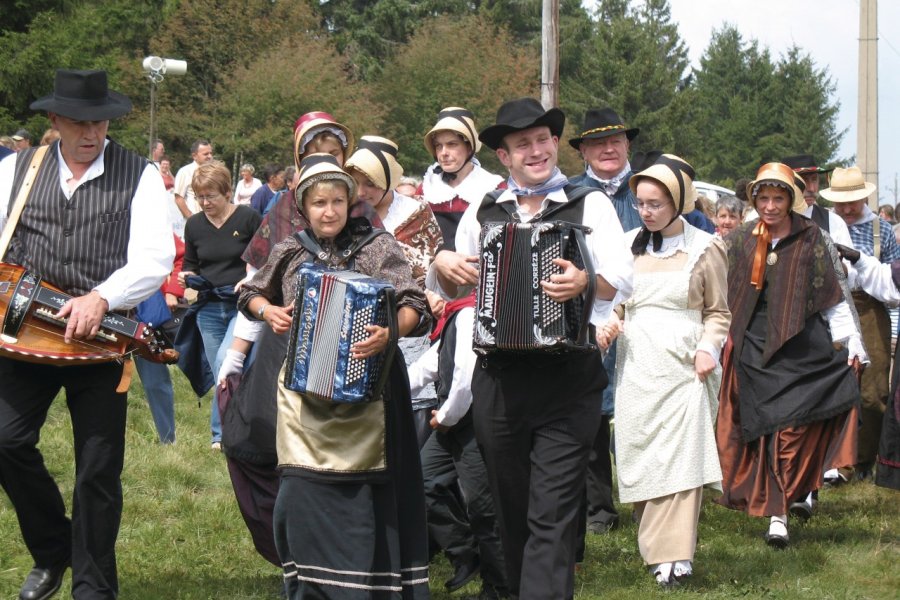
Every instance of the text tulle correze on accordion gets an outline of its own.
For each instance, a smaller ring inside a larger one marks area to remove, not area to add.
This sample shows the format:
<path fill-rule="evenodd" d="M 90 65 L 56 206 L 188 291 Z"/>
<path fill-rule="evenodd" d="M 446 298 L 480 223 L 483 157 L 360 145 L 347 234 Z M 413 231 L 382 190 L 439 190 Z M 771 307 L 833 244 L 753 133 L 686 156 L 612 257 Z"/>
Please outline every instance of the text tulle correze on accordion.
<path fill-rule="evenodd" d="M 380 398 L 396 345 L 396 304 L 394 288 L 389 284 L 353 271 L 334 271 L 309 262 L 300 267 L 285 370 L 285 388 L 336 402 L 351 403 L 372 401 Z M 366 325 L 389 327 L 391 333 L 388 350 L 364 360 L 351 358 L 351 345 L 367 338 Z"/>
<path fill-rule="evenodd" d="M 480 274 L 477 294 L 476 317 L 473 343 L 476 351 L 483 354 L 498 351 L 531 352 L 595 350 L 588 328 L 595 287 L 595 276 L 584 236 L 591 229 L 562 221 L 532 223 L 488 222 L 483 225 L 479 247 Z M 539 282 L 548 281 L 552 275 L 562 273 L 563 269 L 552 262 L 556 257 L 568 260 L 588 273 L 588 287 L 583 295 L 562 303 L 552 300 L 543 290 Z"/>

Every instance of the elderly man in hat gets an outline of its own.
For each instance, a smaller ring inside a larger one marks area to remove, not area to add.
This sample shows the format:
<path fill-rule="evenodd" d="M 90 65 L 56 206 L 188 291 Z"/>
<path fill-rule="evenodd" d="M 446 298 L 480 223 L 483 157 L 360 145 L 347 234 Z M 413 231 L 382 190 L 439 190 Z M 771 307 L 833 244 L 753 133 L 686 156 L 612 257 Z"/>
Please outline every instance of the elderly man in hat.
<path fill-rule="evenodd" d="M 569 598 L 573 596 L 576 541 L 588 455 L 601 422 L 601 393 L 607 382 L 599 352 L 552 355 L 497 352 L 479 359 L 472 379 L 473 415 L 477 439 L 483 453 L 499 520 L 510 594 L 523 599 Z M 498 110 L 496 123 L 480 132 L 479 139 L 494 151 L 509 173 L 506 190 L 489 194 L 463 214 L 456 236 L 456 253 L 440 252 L 428 277 L 450 297 L 463 297 L 477 281 L 478 246 L 482 223 L 492 221 L 519 221 L 562 220 L 592 228 L 586 239 L 596 276 L 592 323 L 605 323 L 617 293 L 628 295 L 631 287 L 632 262 L 617 215 L 605 195 L 571 185 L 557 167 L 558 145 L 566 117 L 559 109 L 544 110 L 536 99 L 524 98 L 505 102 Z M 569 261 L 557 261 L 563 272 L 538 283 L 549 298 L 561 303 L 581 294 L 588 288 L 588 275 Z"/>
<path fill-rule="evenodd" d="M 15 231 L 3 261 L 15 263 L 51 282 L 73 297 L 57 314 L 66 319 L 65 340 L 94 337 L 106 312 L 127 310 L 157 290 L 172 268 L 175 247 L 165 213 L 157 209 L 166 192 L 159 171 L 145 159 L 107 138 L 109 120 L 126 114 L 132 107 L 128 98 L 108 89 L 105 71 L 58 70 L 53 93 L 32 103 L 30 108 L 45 110 L 60 135 L 59 142 L 18 153 L 0 162 L 0 214 L 7 215 L 9 203 L 24 204 L 20 218 L 11 217 L 7 225 Z M 59 587 L 66 568 L 72 565 L 72 593 L 75 598 L 116 598 L 118 591 L 115 550 L 122 509 L 121 473 L 123 465 L 128 368 L 116 362 L 76 366 L 25 363 L 6 355 L 0 357 L 0 481 L 15 509 L 26 546 L 35 561 L 18 597 L 23 600 L 51 597 Z M 76 476 L 71 521 L 67 516 L 62 496 L 36 445 L 51 403 L 59 390 L 64 389 L 73 429 Z M 22 184 L 32 165 L 36 173 L 31 187 Z"/>
<path fill-rule="evenodd" d="M 802 154 L 783 158 L 781 162 L 792 168 L 801 178 L 805 187 L 801 186 L 807 207 L 803 214 L 814 221 L 822 229 L 828 232 L 836 243 L 849 247 L 853 247 L 851 237 L 846 223 L 836 214 L 818 204 L 818 199 L 820 187 L 820 176 L 829 174 L 833 169 L 820 167 L 813 155 Z"/>
<path fill-rule="evenodd" d="M 863 374 L 860 387 L 862 403 L 862 425 L 859 433 L 856 469 L 857 478 L 864 479 L 870 477 L 876 456 L 883 417 L 889 391 L 889 376 L 891 364 L 891 321 L 885 306 L 860 286 L 852 274 L 850 284 L 862 328 L 863 339 L 872 362 Z M 834 212 L 846 222 L 855 249 L 888 265 L 900 257 L 900 247 L 896 240 L 890 223 L 878 217 L 867 205 L 867 200 L 876 190 L 875 184 L 865 181 L 859 167 L 837 168 L 831 179 L 831 187 L 821 191 L 822 197 L 834 203 Z M 842 471 L 840 478 L 845 480 L 848 474 Z M 828 473 L 831 479 L 839 475 Z"/>

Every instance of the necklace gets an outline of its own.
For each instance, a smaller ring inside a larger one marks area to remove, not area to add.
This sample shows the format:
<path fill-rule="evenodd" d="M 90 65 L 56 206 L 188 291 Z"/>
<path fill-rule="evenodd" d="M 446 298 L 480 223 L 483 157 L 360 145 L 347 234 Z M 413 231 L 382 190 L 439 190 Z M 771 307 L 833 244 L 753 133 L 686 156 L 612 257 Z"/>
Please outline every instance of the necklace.
<path fill-rule="evenodd" d="M 225 208 L 223 215 L 215 217 L 207 214 L 207 218 L 217 229 L 222 227 L 226 221 L 230 218 L 237 206 L 229 203 Z"/>

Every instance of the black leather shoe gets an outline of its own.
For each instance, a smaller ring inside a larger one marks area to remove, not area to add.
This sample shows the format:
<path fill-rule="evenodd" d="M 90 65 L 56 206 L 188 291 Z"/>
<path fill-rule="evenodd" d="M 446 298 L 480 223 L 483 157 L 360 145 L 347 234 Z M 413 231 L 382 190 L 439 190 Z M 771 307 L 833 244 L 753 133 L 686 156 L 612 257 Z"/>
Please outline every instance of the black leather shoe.
<path fill-rule="evenodd" d="M 52 568 L 46 568 L 34 567 L 27 576 L 19 594 L 19 600 L 46 600 L 52 597 L 61 587 L 63 576 L 69 565 L 67 562 Z"/>
<path fill-rule="evenodd" d="M 476 557 L 472 562 L 463 564 L 457 567 L 454 576 L 449 580 L 445 582 L 445 587 L 449 592 L 453 592 L 463 587 L 479 573 L 480 569 L 480 562 Z"/>

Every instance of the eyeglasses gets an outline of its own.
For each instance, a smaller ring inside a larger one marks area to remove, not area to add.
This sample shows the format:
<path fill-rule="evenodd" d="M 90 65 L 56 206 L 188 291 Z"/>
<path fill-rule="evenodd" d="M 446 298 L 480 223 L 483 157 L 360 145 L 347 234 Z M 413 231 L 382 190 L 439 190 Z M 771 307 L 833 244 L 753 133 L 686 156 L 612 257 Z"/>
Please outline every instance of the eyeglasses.
<path fill-rule="evenodd" d="M 222 197 L 224 197 L 220 194 L 212 194 L 210 195 L 196 195 L 195 198 L 198 203 L 203 202 L 213 202 Z"/>
<path fill-rule="evenodd" d="M 637 202 L 639 203 L 631 203 L 632 207 L 639 213 L 646 211 L 650 213 L 650 214 L 654 214 L 658 212 L 668 204 L 649 204 L 643 203 Z"/>

